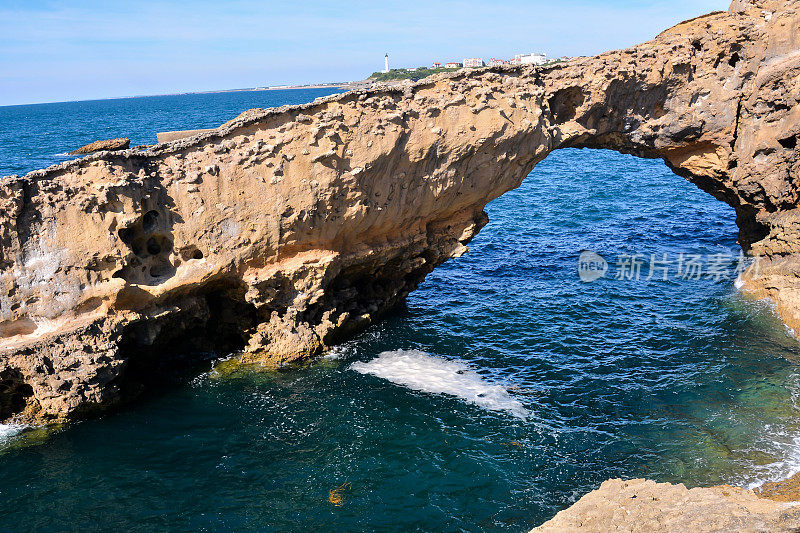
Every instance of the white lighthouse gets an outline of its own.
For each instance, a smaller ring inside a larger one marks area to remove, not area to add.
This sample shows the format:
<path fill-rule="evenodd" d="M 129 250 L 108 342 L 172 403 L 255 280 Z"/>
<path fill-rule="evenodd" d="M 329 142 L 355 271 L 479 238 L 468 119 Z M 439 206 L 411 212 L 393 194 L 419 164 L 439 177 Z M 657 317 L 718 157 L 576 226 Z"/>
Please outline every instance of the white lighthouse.
<path fill-rule="evenodd" d="M 388 73 L 389 71 L 389 61 L 388 52 L 385 56 L 385 66 L 383 71 L 384 73 Z"/>

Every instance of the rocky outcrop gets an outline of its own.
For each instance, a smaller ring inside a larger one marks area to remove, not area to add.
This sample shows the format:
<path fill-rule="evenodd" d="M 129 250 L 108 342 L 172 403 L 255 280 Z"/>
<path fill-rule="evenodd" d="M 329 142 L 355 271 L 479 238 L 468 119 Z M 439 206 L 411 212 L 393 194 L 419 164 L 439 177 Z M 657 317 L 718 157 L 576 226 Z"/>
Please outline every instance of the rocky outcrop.
<path fill-rule="evenodd" d="M 800 530 L 800 502 L 782 503 L 760 498 L 751 491 L 727 486 L 687 489 L 683 484 L 675 485 L 639 479 L 627 481 L 613 479 L 605 482 L 596 490 L 586 495 L 569 508 L 557 514 L 553 519 L 534 529 L 531 533 L 553 533 L 592 532 L 603 533 L 614 531 L 653 533 L 691 532 L 695 533 L 716 532 L 795 532 Z"/>
<path fill-rule="evenodd" d="M 95 141 L 69 153 L 74 155 L 87 154 L 99 151 L 105 151 L 124 150 L 129 148 L 130 144 L 130 140 L 127 138 L 115 138 L 115 139 Z"/>
<path fill-rule="evenodd" d="M 243 351 L 245 360 L 281 364 L 311 356 L 369 324 L 406 297 L 436 266 L 467 251 L 467 244 L 486 222 L 485 204 L 514 187 L 551 151 L 563 147 L 609 148 L 644 157 L 664 159 L 672 169 L 736 209 L 743 249 L 763 255 L 761 276 L 745 275 L 746 289 L 775 299 L 783 317 L 793 327 L 800 323 L 800 286 L 795 276 L 800 240 L 797 138 L 800 134 L 800 56 L 797 1 L 760 0 L 734 3 L 730 12 L 712 14 L 677 25 L 644 45 L 547 67 L 489 68 L 433 77 L 418 83 L 335 95 L 306 105 L 248 111 L 218 129 L 143 150 L 101 153 L 19 177 L 4 178 L 0 203 L 0 418 L 67 419 L 131 397 L 173 368 L 190 365 L 214 353 Z"/>

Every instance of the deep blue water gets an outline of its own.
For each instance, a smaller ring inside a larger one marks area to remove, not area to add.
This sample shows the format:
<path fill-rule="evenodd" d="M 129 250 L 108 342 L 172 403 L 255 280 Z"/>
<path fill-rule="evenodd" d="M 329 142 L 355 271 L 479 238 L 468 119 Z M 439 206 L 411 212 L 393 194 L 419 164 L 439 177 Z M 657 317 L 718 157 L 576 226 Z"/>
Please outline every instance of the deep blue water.
<path fill-rule="evenodd" d="M 0 176 L 20 174 L 72 159 L 67 153 L 97 140 L 124 137 L 130 138 L 132 146 L 155 144 L 157 132 L 217 127 L 247 109 L 306 103 L 316 98 L 342 91 L 336 89 L 300 89 L 294 90 L 241 91 L 224 93 L 189 94 L 12 106 L 0 107 Z"/>
<path fill-rule="evenodd" d="M 667 280 L 615 280 L 620 254 L 664 255 L 677 262 L 678 254 L 738 254 L 733 211 L 673 174 L 662 163 L 603 151 L 561 150 L 542 162 L 520 187 L 488 205 L 491 222 L 470 245 L 471 252 L 435 271 L 400 311 L 312 365 L 282 373 L 203 373 L 187 384 L 119 412 L 46 434 L 34 431 L 6 439 L 0 458 L 0 530 L 67 529 L 159 530 L 524 531 L 544 521 L 607 478 L 640 476 L 690 485 L 726 483 L 746 485 L 791 474 L 800 468 L 800 380 L 796 365 L 800 351 L 767 304 L 742 299 L 729 279 L 679 279 L 673 264 Z M 249 107 L 283 104 L 324 94 L 286 91 L 170 97 L 0 108 L 0 174 L 23 172 L 52 161 L 53 155 L 98 138 L 128 134 L 137 142 L 153 142 L 151 131 L 216 125 Z M 578 255 L 588 248 L 611 262 L 610 276 L 590 284 L 579 281 Z M 470 365 L 471 371 L 453 372 L 454 361 Z M 43 140 L 52 129 L 52 144 Z"/>

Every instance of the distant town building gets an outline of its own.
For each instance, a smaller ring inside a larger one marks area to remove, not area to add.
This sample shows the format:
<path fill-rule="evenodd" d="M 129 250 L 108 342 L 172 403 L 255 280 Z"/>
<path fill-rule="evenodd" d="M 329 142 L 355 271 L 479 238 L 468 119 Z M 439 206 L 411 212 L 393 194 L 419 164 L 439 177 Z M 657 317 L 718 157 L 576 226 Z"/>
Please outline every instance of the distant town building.
<path fill-rule="evenodd" d="M 461 64 L 459 63 L 453 62 L 449 62 L 445 64 L 445 68 L 460 68 L 461 66 Z"/>
<path fill-rule="evenodd" d="M 463 67 L 474 68 L 483 67 L 484 65 L 482 58 L 465 58 L 463 61 Z"/>
<path fill-rule="evenodd" d="M 388 73 L 389 71 L 389 63 L 388 52 L 385 56 L 385 66 L 383 72 L 384 73 Z"/>
<path fill-rule="evenodd" d="M 512 64 L 517 65 L 527 65 L 525 64 L 542 65 L 547 62 L 546 54 L 529 53 L 531 54 L 519 54 L 515 55 L 511 62 Z"/>
<path fill-rule="evenodd" d="M 490 58 L 486 63 L 486 65 L 491 67 L 496 66 L 501 66 L 509 63 L 508 62 L 508 61 L 496 58 Z"/>
<path fill-rule="evenodd" d="M 411 67 L 413 68 L 407 68 L 406 71 L 410 72 L 414 72 L 418 69 L 415 67 Z"/>
<path fill-rule="evenodd" d="M 432 64 L 432 68 L 434 69 L 438 69 L 442 67 L 442 64 L 439 62 L 435 62 Z"/>

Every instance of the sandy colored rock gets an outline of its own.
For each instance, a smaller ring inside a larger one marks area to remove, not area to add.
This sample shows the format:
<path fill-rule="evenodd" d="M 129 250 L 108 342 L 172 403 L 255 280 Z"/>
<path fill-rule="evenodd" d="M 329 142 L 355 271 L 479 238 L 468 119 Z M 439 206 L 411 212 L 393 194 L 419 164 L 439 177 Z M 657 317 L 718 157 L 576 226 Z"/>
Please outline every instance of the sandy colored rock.
<path fill-rule="evenodd" d="M 800 530 L 800 503 L 781 503 L 757 497 L 752 491 L 731 487 L 696 488 L 688 489 L 682 484 L 675 485 L 640 479 L 627 481 L 613 479 L 605 482 L 597 490 L 590 492 L 569 508 L 559 513 L 551 520 L 531 531 L 537 533 L 606 533 L 610 531 L 651 533 L 760 532 L 787 532 Z"/>
<path fill-rule="evenodd" d="M 217 129 L 142 150 L 106 152 L 2 181 L 0 206 L 0 417 L 61 421 L 132 398 L 163 377 L 215 354 L 244 353 L 243 361 L 282 364 L 308 358 L 368 326 L 412 292 L 435 267 L 466 252 L 468 243 L 486 223 L 485 204 L 517 186 L 553 150 L 566 147 L 606 148 L 665 161 L 673 170 L 736 209 L 742 248 L 764 255 L 760 272 L 748 271 L 745 289 L 774 299 L 788 325 L 800 326 L 800 226 L 797 137 L 800 133 L 800 61 L 798 1 L 736 2 L 730 12 L 707 15 L 671 28 L 644 45 L 542 68 L 530 66 L 464 70 L 409 83 L 324 97 L 309 104 L 246 112 Z"/>
<path fill-rule="evenodd" d="M 171 142 L 176 140 L 193 137 L 197 135 L 213 131 L 213 129 L 196 129 L 194 130 L 187 130 L 177 131 L 161 132 L 157 133 L 157 139 L 159 143 Z"/>
<path fill-rule="evenodd" d="M 106 150 L 108 151 L 129 149 L 130 141 L 128 138 L 117 138 L 115 139 L 95 141 L 69 153 L 72 154 L 88 154 L 93 152 Z"/>
<path fill-rule="evenodd" d="M 760 497 L 782 502 L 800 502 L 800 473 L 799 473 L 785 480 L 777 482 L 768 482 L 759 487 L 753 492 Z"/>

